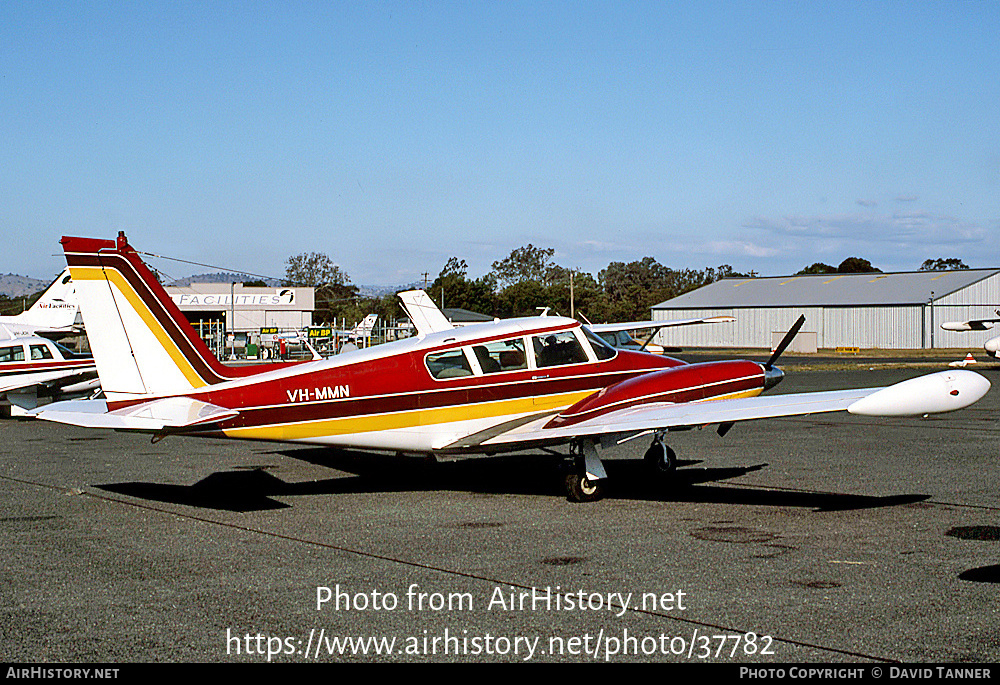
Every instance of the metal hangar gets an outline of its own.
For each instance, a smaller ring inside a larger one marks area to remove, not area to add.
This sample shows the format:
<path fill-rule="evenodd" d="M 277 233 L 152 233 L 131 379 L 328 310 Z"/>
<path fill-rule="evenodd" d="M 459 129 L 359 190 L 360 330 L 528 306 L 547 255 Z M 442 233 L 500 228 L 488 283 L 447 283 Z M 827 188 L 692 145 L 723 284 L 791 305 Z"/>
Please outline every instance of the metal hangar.
<path fill-rule="evenodd" d="M 659 332 L 657 342 L 666 346 L 760 348 L 770 345 L 788 330 L 800 314 L 807 319 L 795 343 L 804 352 L 822 348 L 855 347 L 865 349 L 919 349 L 968 347 L 983 342 L 967 333 L 942 331 L 941 322 L 995 316 L 994 309 L 1000 305 L 1000 269 L 971 269 L 967 270 L 884 273 L 800 275 L 780 277 L 727 278 L 651 307 L 653 320 L 728 315 L 736 318 L 735 323 L 667 328 Z"/>

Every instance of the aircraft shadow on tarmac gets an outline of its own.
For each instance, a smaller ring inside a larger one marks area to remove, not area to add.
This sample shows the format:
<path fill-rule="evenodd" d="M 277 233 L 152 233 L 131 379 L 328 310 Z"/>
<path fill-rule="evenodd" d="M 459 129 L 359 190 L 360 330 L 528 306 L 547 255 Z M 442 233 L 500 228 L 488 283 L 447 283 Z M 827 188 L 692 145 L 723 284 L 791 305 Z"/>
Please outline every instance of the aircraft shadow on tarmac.
<path fill-rule="evenodd" d="M 285 482 L 262 467 L 215 473 L 190 486 L 138 482 L 97 485 L 103 490 L 142 499 L 210 509 L 244 512 L 280 509 L 292 506 L 273 498 L 278 497 L 370 493 L 456 491 L 485 494 L 502 494 L 565 497 L 561 487 L 562 457 L 548 453 L 506 455 L 438 462 L 428 459 L 386 456 L 328 448 L 305 448 L 279 452 L 286 456 L 354 475 L 295 483 Z M 709 503 L 812 508 L 816 511 L 864 509 L 908 504 L 928 499 L 929 495 L 908 494 L 883 497 L 809 491 L 720 486 L 712 484 L 765 468 L 767 464 L 722 468 L 679 468 L 670 484 L 652 483 L 641 460 L 606 460 L 605 466 L 610 478 L 607 499 Z M 698 461 L 680 461 L 679 466 L 690 466 Z"/>

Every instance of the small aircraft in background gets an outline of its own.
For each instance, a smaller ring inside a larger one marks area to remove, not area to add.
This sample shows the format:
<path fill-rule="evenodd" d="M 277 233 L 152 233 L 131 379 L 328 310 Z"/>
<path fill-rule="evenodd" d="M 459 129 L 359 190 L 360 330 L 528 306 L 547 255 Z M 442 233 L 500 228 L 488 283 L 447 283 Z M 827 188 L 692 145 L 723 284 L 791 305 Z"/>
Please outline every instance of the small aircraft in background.
<path fill-rule="evenodd" d="M 0 341 L 0 404 L 17 406 L 23 409 L 34 409 L 43 401 L 90 395 L 100 387 L 95 362 L 90 355 L 79 354 L 46 338 L 34 336 Z"/>
<path fill-rule="evenodd" d="M 360 322 L 351 329 L 347 330 L 334 330 L 333 334 L 337 341 L 336 348 L 339 353 L 352 351 L 361 347 L 365 347 L 369 344 L 378 316 L 376 312 L 368 315 Z M 340 343 L 341 339 L 345 342 Z"/>
<path fill-rule="evenodd" d="M 992 329 L 996 323 L 1000 322 L 1000 318 L 983 318 L 985 319 L 975 319 L 962 322 L 947 322 L 940 324 L 943 330 L 964 332 L 962 331 L 983 331 Z M 1000 349 L 1000 336 L 988 339 L 983 346 L 989 356 L 996 358 Z M 1000 310 L 995 310 L 995 313 L 1000 317 Z"/>
<path fill-rule="evenodd" d="M 636 321 L 620 323 L 595 324 L 587 323 L 589 329 L 614 347 L 621 349 L 643 351 L 655 354 L 665 354 L 664 347 L 651 343 L 657 332 L 663 328 L 702 324 L 734 322 L 736 317 L 728 316 L 709 317 L 694 318 L 675 320 L 651 321 Z M 650 330 L 649 337 L 645 343 L 640 343 L 631 337 L 630 331 Z"/>
<path fill-rule="evenodd" d="M 47 288 L 35 303 L 28 309 L 20 314 L 12 316 L 0 316 L 0 340 L 34 336 L 43 336 L 57 338 L 82 333 L 82 326 L 79 321 L 79 309 L 71 276 L 67 267 Z"/>
<path fill-rule="evenodd" d="M 419 335 L 321 360 L 288 365 L 224 366 L 212 355 L 121 233 L 116 240 L 64 237 L 61 242 L 74 279 L 106 399 L 65 401 L 32 411 L 38 418 L 82 426 L 151 433 L 156 439 L 175 434 L 289 442 L 411 454 L 483 455 L 536 447 L 569 446 L 566 492 L 572 502 L 600 499 L 607 479 L 599 451 L 642 436 L 652 440 L 645 457 L 651 474 L 669 479 L 677 464 L 673 451 L 663 443 L 667 432 L 717 424 L 720 437 L 738 421 L 833 411 L 882 416 L 918 415 L 962 409 L 981 398 L 991 385 L 983 376 L 967 370 L 941 371 L 886 387 L 779 395 L 761 395 L 784 377 L 775 363 L 803 323 L 802 316 L 765 364 L 741 360 L 689 364 L 669 357 L 613 348 L 576 320 L 556 316 L 528 317 L 454 328 L 422 290 L 400 293 Z"/>

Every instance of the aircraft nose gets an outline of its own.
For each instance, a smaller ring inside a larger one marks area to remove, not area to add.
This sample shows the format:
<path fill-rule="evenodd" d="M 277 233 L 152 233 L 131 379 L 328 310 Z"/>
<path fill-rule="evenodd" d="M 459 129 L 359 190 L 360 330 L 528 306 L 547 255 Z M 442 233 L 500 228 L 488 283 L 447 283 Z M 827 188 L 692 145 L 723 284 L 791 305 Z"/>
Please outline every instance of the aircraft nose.
<path fill-rule="evenodd" d="M 784 375 L 782 370 L 778 367 L 772 366 L 761 365 L 764 372 L 764 390 L 770 389 L 780 383 Z"/>

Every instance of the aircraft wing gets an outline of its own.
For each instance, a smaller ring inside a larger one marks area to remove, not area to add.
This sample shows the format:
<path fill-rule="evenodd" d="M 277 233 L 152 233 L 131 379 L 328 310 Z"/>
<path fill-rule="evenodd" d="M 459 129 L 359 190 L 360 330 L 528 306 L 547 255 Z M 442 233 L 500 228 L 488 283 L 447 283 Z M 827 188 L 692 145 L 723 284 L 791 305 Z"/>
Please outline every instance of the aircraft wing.
<path fill-rule="evenodd" d="M 704 317 L 674 320 L 646 321 L 635 321 L 618 323 L 596 324 L 588 324 L 588 328 L 596 333 L 603 332 L 610 332 L 627 331 L 643 329 L 659 329 L 663 328 L 699 324 L 730 322 L 736 321 L 735 317 L 729 316 L 714 316 L 712 317 Z"/>
<path fill-rule="evenodd" d="M 990 387 L 990 382 L 980 375 L 969 371 L 944 371 L 915 378 L 883 388 L 868 388 L 681 403 L 649 403 L 608 412 L 571 425 L 554 425 L 551 415 L 514 427 L 499 435 L 485 436 L 478 446 L 495 447 L 552 442 L 563 442 L 583 437 L 595 437 L 653 432 L 672 428 L 691 427 L 751 420 L 840 411 L 869 416 L 911 416 L 952 411 L 968 406 L 982 397 Z M 465 448 L 472 447 L 467 441 L 454 446 Z"/>
<path fill-rule="evenodd" d="M 92 366 L 88 371 L 74 372 L 56 368 L 10 375 L 5 378 L 0 378 L 0 394 L 19 391 L 36 387 L 60 388 L 82 382 L 96 377 L 96 372 Z"/>
<path fill-rule="evenodd" d="M 979 331 L 992 329 L 995 323 L 1000 322 L 1000 318 L 985 318 L 981 319 L 977 319 L 960 322 L 945 322 L 941 324 L 941 329 L 952 331 Z M 1000 310 L 997 310 L 997 314 L 1000 315 Z"/>
<path fill-rule="evenodd" d="M 229 409 L 187 397 L 180 396 L 154 400 L 109 412 L 105 400 L 73 400 L 47 405 L 28 413 L 40 419 L 91 428 L 108 428 L 122 430 L 153 431 L 199 427 L 218 422 L 238 415 L 238 411 Z"/>

